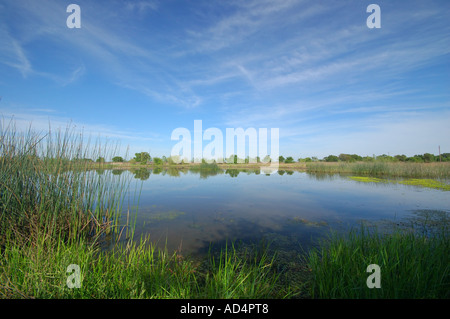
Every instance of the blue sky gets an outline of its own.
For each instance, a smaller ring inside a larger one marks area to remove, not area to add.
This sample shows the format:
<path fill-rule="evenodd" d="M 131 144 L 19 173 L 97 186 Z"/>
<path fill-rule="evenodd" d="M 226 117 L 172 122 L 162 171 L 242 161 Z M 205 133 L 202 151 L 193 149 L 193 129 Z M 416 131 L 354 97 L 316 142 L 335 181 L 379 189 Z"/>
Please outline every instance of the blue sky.
<path fill-rule="evenodd" d="M 71 125 L 88 135 L 105 137 L 121 143 L 123 156 L 128 145 L 131 153 L 148 150 L 153 156 L 169 155 L 176 142 L 170 139 L 173 130 L 181 126 L 193 131 L 194 120 L 202 120 L 204 129 L 215 126 L 225 133 L 225 128 L 280 128 L 280 154 L 295 157 L 317 156 L 321 158 L 330 154 L 353 153 L 364 155 L 437 153 L 439 144 L 442 152 L 450 152 L 450 4 L 449 0 L 437 1 L 324 0 L 320 1 L 293 0 L 185 1 L 99 1 L 1 0 L 0 6 L 0 112 L 4 119 L 14 118 L 18 127 L 27 127 L 31 121 L 34 129 L 46 131 L 50 123 L 53 128 Z M 73 2 L 81 7 L 81 29 L 68 29 L 66 7 Z M 366 7 L 373 2 L 381 7 L 381 29 L 368 29 Z"/>

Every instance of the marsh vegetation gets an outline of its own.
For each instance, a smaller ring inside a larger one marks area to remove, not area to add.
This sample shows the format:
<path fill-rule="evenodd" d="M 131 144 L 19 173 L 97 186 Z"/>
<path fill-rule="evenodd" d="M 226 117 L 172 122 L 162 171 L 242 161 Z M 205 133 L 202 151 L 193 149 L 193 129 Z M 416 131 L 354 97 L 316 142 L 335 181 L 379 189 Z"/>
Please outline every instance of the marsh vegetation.
<path fill-rule="evenodd" d="M 449 298 L 449 263 L 448 212 L 439 211 L 441 220 L 430 223 L 430 219 L 385 232 L 380 232 L 372 228 L 355 228 L 347 233 L 335 234 L 327 240 L 303 251 L 287 252 L 277 248 L 278 243 L 234 243 L 230 241 L 216 248 L 212 242 L 208 253 L 199 258 L 188 255 L 181 249 L 171 250 L 158 248 L 151 239 L 151 234 L 137 236 L 135 232 L 141 190 L 133 185 L 132 180 L 147 181 L 152 175 L 165 174 L 176 178 L 188 172 L 199 175 L 203 179 L 219 175 L 233 177 L 260 173 L 253 168 L 242 170 L 221 167 L 216 164 L 204 164 L 179 170 L 161 167 L 150 170 L 145 167 L 132 168 L 132 174 L 124 173 L 122 169 L 105 169 L 105 161 L 91 162 L 86 158 L 108 158 L 115 154 L 115 148 L 108 156 L 108 147 L 87 143 L 78 135 L 68 130 L 41 135 L 32 131 L 18 132 L 12 122 L 0 128 L 0 296 L 4 298 L 408 298 Z M 349 163 L 336 166 L 320 166 L 311 162 L 310 172 L 348 172 L 362 177 L 353 179 L 359 182 L 385 183 L 385 176 L 424 177 L 448 177 L 448 168 L 439 166 L 397 166 L 402 164 L 384 165 Z M 383 269 L 382 289 L 370 290 L 364 285 L 368 274 L 364 271 L 368 263 L 378 263 Z M 173 210 L 150 214 L 148 223 L 154 225 L 184 218 L 194 218 L 188 212 Z M 326 228 L 328 223 L 294 215 L 286 219 L 291 227 Z M 81 289 L 70 289 L 67 285 L 67 267 L 71 264 L 80 265 L 82 277 Z M 429 186 L 438 191 L 446 191 L 448 186 L 444 180 L 436 184 L 430 180 L 408 179 L 406 183 L 416 187 Z M 229 213 L 211 212 L 216 225 L 237 225 Z M 280 177 L 292 175 L 282 173 Z M 109 243 L 108 249 L 103 245 Z"/>

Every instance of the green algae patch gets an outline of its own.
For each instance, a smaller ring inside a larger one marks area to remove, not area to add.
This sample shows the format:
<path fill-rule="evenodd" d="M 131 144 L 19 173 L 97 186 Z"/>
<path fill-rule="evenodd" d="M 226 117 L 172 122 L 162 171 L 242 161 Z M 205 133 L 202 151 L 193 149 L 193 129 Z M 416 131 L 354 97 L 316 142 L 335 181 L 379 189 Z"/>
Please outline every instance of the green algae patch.
<path fill-rule="evenodd" d="M 373 177 L 359 176 L 350 176 L 349 179 L 359 182 L 374 183 L 391 183 L 395 184 L 396 183 L 400 184 L 413 186 L 424 187 L 441 190 L 446 191 L 450 191 L 450 185 L 433 179 L 414 179 L 394 180 L 377 178 Z"/>
<path fill-rule="evenodd" d="M 149 215 L 148 218 L 151 221 L 170 221 L 175 219 L 185 214 L 184 212 L 174 210 L 170 210 L 170 211 L 154 213 Z"/>
<path fill-rule="evenodd" d="M 377 183 L 384 182 L 388 182 L 388 180 L 373 177 L 361 176 L 351 176 L 349 178 L 355 181 L 362 182 L 368 182 Z"/>
<path fill-rule="evenodd" d="M 289 223 L 294 224 L 303 224 L 303 225 L 315 227 L 325 226 L 329 225 L 324 221 L 316 222 L 312 221 L 296 216 L 291 219 L 289 219 Z"/>
<path fill-rule="evenodd" d="M 443 183 L 436 180 L 430 179 L 408 179 L 406 180 L 398 181 L 398 183 L 406 185 L 418 186 L 436 189 L 447 191 L 450 191 L 450 184 Z"/>

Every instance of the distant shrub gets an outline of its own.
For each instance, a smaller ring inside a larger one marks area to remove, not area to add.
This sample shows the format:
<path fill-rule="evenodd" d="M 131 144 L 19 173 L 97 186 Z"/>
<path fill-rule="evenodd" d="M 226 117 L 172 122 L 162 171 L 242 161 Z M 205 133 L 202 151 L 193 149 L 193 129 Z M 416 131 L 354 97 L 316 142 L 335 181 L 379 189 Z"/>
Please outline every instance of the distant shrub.
<path fill-rule="evenodd" d="M 116 163 L 119 162 L 124 162 L 124 159 L 123 158 L 119 156 L 116 156 L 112 158 L 112 161 Z"/>

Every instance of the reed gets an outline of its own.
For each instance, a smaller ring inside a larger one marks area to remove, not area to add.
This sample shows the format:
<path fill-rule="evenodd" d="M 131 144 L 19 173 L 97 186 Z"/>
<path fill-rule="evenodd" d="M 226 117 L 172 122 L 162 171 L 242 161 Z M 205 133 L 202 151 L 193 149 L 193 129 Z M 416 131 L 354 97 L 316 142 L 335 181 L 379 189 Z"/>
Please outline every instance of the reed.
<path fill-rule="evenodd" d="M 399 162 L 393 163 L 378 161 L 374 162 L 363 162 L 349 163 L 345 162 L 331 163 L 314 163 L 316 162 L 307 163 L 306 168 L 307 172 L 318 173 L 325 173 L 329 174 L 340 173 L 359 175 L 379 176 L 390 177 L 425 178 L 450 178 L 450 163 L 407 163 Z"/>
<path fill-rule="evenodd" d="M 129 182 L 123 178 L 113 178 L 112 174 L 98 175 L 87 169 L 87 164 L 79 160 L 90 155 L 95 155 L 98 145 L 92 147 L 83 140 L 82 136 L 77 135 L 68 129 L 64 132 L 58 131 L 54 133 L 50 132 L 44 135 L 35 133 L 30 129 L 25 132 L 19 132 L 12 121 L 7 124 L 2 123 L 0 129 L 0 242 L 3 243 L 12 236 L 21 241 L 35 240 L 42 235 L 68 240 L 76 240 L 85 235 L 91 235 L 102 230 L 111 231 L 118 230 L 118 219 L 123 209 L 122 204 Z"/>
<path fill-rule="evenodd" d="M 378 298 L 387 299 L 410 298 L 450 298 L 450 263 L 448 252 L 450 247 L 448 235 L 448 229 L 442 229 L 435 233 L 426 235 L 419 232 L 397 230 L 389 234 L 382 234 L 379 230 L 362 227 L 360 229 L 356 229 L 345 235 L 338 235 L 334 233 L 327 242 L 322 244 L 320 248 L 311 251 L 308 257 L 309 266 L 312 271 L 311 297 L 316 298 L 348 298 L 355 299 Z M 368 288 L 366 281 L 370 273 L 365 272 L 369 264 L 378 264 L 381 271 L 381 288 Z"/>
<path fill-rule="evenodd" d="M 278 294 L 280 291 L 277 286 L 278 276 L 274 271 L 274 257 L 270 258 L 267 253 L 267 247 L 253 254 L 248 251 L 244 251 L 244 256 L 240 256 L 233 243 L 229 249 L 227 244 L 224 250 L 221 250 L 218 257 L 214 257 L 210 251 L 209 256 L 210 260 L 209 264 L 210 270 L 206 275 L 205 292 L 205 297 L 212 298 L 224 298 L 228 299 L 239 298 L 268 298 L 276 296 L 281 297 L 286 297 Z"/>
<path fill-rule="evenodd" d="M 64 298 L 91 299 L 168 298 L 174 299 L 197 298 L 280 298 L 284 297 L 276 286 L 276 277 L 270 261 L 264 258 L 259 260 L 246 258 L 233 249 L 222 251 L 218 259 L 211 255 L 202 261 L 196 261 L 182 256 L 177 252 L 170 254 L 165 250 L 158 250 L 145 237 L 138 243 L 130 241 L 111 251 L 102 251 L 92 245 L 82 242 L 68 244 L 54 241 L 52 245 L 44 244 L 44 240 L 35 244 L 29 243 L 25 245 L 9 245 L 1 251 L 3 258 L 0 268 L 0 296 L 4 298 Z M 68 288 L 67 279 L 69 275 L 66 271 L 69 264 L 76 264 L 80 266 L 81 288 Z"/>

